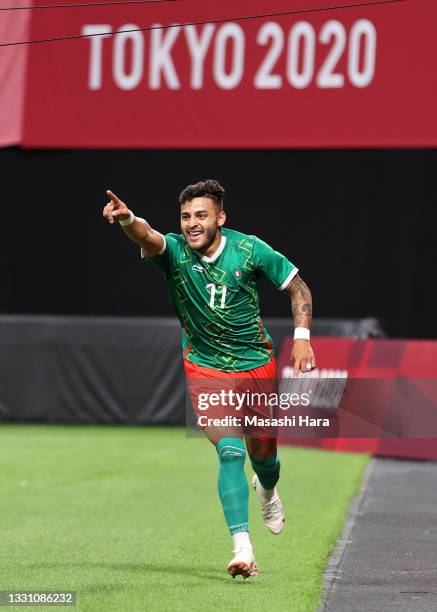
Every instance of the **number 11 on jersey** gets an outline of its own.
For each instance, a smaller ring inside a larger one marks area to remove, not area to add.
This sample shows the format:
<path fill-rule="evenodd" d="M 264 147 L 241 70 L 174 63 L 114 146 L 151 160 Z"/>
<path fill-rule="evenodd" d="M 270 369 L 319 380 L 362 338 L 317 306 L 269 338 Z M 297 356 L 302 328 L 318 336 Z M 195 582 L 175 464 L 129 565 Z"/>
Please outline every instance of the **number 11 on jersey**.
<path fill-rule="evenodd" d="M 215 299 L 216 291 L 217 289 L 221 289 L 221 293 L 220 308 L 225 308 L 225 302 L 226 298 L 227 286 L 225 285 L 218 286 L 213 283 L 211 283 L 206 286 L 207 289 L 211 289 L 210 301 L 209 304 L 211 308 L 215 308 Z"/>

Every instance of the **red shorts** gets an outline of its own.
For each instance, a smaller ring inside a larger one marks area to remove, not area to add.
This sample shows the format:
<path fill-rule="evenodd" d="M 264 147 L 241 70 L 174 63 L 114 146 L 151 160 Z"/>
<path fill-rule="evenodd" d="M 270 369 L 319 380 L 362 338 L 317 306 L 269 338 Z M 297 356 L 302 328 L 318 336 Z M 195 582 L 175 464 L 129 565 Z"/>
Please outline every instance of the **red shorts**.
<path fill-rule="evenodd" d="M 197 429 L 204 429 L 208 427 L 216 427 L 222 431 L 235 428 L 246 435 L 260 439 L 270 439 L 276 436 L 276 428 L 269 425 L 270 420 L 276 418 L 277 408 L 275 401 L 277 394 L 276 363 L 274 358 L 268 363 L 248 371 L 236 372 L 226 372 L 201 366 L 185 360 L 184 364 L 192 406 L 197 416 Z"/>

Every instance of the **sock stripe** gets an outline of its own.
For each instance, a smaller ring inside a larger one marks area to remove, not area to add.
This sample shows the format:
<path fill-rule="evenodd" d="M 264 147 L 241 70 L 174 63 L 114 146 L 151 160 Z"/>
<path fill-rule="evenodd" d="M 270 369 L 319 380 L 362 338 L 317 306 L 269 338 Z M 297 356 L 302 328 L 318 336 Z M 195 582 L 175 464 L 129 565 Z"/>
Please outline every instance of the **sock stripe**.
<path fill-rule="evenodd" d="M 246 450 L 242 448 L 230 445 L 227 445 L 222 447 L 218 450 L 218 454 L 221 455 L 223 450 L 228 449 L 233 449 L 238 451 L 238 453 L 228 453 L 231 454 L 239 456 L 243 456 L 246 455 Z"/>
<path fill-rule="evenodd" d="M 247 522 L 231 526 L 229 527 L 231 535 L 234 535 L 235 533 L 244 532 L 249 532 L 248 522 Z"/>

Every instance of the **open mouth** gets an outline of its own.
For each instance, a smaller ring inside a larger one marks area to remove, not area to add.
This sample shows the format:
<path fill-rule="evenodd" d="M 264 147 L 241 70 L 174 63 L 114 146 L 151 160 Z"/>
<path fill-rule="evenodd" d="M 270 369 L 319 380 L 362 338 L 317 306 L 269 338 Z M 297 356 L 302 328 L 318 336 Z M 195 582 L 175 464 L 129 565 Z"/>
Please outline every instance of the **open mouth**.
<path fill-rule="evenodd" d="M 191 240 L 195 240 L 199 238 L 203 233 L 203 231 L 199 230 L 191 230 L 187 232 L 187 234 L 190 239 Z"/>

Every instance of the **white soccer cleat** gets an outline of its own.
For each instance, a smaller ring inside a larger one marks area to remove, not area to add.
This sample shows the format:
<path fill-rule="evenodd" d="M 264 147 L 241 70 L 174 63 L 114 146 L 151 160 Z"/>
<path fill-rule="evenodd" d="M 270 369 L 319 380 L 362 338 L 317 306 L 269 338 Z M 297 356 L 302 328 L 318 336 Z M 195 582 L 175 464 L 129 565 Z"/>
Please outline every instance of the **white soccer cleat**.
<path fill-rule="evenodd" d="M 260 483 L 257 475 L 255 474 L 252 479 L 252 484 L 256 491 L 261 502 L 262 517 L 265 525 L 271 533 L 276 534 L 281 533 L 284 527 L 285 519 L 285 514 L 284 509 L 275 487 L 273 495 L 268 501 L 264 495 L 264 491 Z"/>
<path fill-rule="evenodd" d="M 229 563 L 227 568 L 230 575 L 234 578 L 238 575 L 242 575 L 244 579 L 257 576 L 258 574 L 258 567 L 255 560 L 252 547 L 242 547 L 237 550 L 234 550 L 235 556 Z"/>

